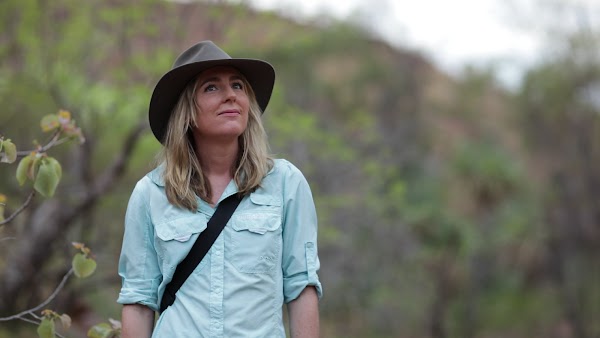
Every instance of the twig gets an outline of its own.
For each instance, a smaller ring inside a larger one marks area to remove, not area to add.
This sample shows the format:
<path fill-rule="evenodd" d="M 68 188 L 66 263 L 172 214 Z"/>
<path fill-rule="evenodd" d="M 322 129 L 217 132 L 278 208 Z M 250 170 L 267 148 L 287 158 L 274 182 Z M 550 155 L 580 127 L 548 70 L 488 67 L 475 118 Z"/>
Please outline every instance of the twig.
<path fill-rule="evenodd" d="M 40 321 L 42 320 L 42 317 L 38 316 L 33 312 L 29 312 L 28 314 L 34 318 Z"/>
<path fill-rule="evenodd" d="M 74 271 L 72 267 L 65 275 L 58 286 L 50 296 L 43 302 L 37 306 L 33 308 L 11 316 L 7 317 L 0 317 L 0 321 L 8 321 L 16 319 L 22 319 L 24 315 L 30 314 L 41 309 L 51 302 L 57 295 L 62 289 L 66 283 L 68 279 Z"/>
<path fill-rule="evenodd" d="M 35 194 L 35 190 L 32 190 L 31 192 L 24 203 L 12 214 L 4 220 L 0 222 L 0 226 L 8 223 L 11 221 L 29 205 L 32 199 Z"/>
<path fill-rule="evenodd" d="M 48 151 L 51 147 L 57 146 L 66 142 L 70 141 L 70 139 L 68 138 L 63 138 L 61 139 L 57 139 L 50 143 L 40 149 L 40 152 L 44 152 Z"/>
<path fill-rule="evenodd" d="M 41 323 L 39 322 L 34 321 L 36 320 L 29 319 L 25 317 L 21 317 L 17 318 L 17 319 L 30 323 L 38 325 Z"/>
<path fill-rule="evenodd" d="M 14 240 L 18 238 L 14 237 L 3 237 L 5 238 L 0 238 L 0 242 L 10 240 Z"/>
<path fill-rule="evenodd" d="M 29 318 L 20 317 L 18 318 L 16 318 L 21 320 L 32 324 L 38 325 L 41 323 L 34 320 L 28 319 Z M 63 338 L 65 338 L 66 337 L 57 332 L 55 332 L 55 336 Z"/>
<path fill-rule="evenodd" d="M 22 156 L 26 156 L 30 154 L 32 152 L 45 152 L 51 148 L 52 147 L 59 144 L 64 143 L 69 138 L 64 138 L 60 140 L 60 143 L 58 138 L 60 134 L 61 130 L 60 129 L 55 131 L 50 140 L 47 144 L 35 150 L 21 151 L 17 151 L 17 156 L 21 157 Z"/>

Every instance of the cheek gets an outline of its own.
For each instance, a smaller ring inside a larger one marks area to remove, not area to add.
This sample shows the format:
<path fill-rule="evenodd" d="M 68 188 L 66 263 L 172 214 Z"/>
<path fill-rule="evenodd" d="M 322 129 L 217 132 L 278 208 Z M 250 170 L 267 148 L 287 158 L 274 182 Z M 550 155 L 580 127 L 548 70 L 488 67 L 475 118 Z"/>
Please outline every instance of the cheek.
<path fill-rule="evenodd" d="M 245 106 L 249 106 L 249 98 L 248 93 L 244 92 L 244 93 L 239 95 L 238 98 L 238 100 L 240 103 L 243 102 Z"/>
<path fill-rule="evenodd" d="M 249 100 L 247 98 L 245 99 L 241 102 L 241 106 L 242 105 L 244 110 L 245 110 L 247 114 L 249 114 L 250 106 Z"/>
<path fill-rule="evenodd" d="M 196 123 L 198 126 L 209 123 L 214 115 L 210 112 L 214 112 L 215 109 L 212 109 L 211 107 L 204 105 L 198 105 L 196 106 L 195 117 Z"/>

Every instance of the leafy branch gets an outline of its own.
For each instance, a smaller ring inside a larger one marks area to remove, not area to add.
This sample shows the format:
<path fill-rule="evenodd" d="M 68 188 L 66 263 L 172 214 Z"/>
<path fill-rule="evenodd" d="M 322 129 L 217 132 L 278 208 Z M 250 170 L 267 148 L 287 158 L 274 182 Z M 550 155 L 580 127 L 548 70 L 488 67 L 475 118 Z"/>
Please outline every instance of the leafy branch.
<path fill-rule="evenodd" d="M 76 127 L 75 122 L 68 111 L 61 110 L 56 114 L 47 115 L 42 119 L 40 125 L 43 132 L 52 132 L 48 142 L 43 146 L 34 142 L 36 149 L 28 151 L 17 151 L 15 144 L 9 139 L 0 136 L 0 163 L 15 163 L 17 158 L 21 158 L 16 171 L 16 178 L 20 185 L 24 185 L 28 181 L 33 182 L 33 188 L 23 203 L 9 216 L 5 218 L 4 213 L 7 197 L 0 193 L 0 227 L 12 221 L 24 210 L 30 205 L 34 197 L 38 193 L 44 197 L 53 197 L 62 175 L 61 163 L 46 154 L 50 149 L 71 140 L 76 139 L 83 143 L 84 139 L 80 128 Z M 97 264 L 92 255 L 91 250 L 81 243 L 73 243 L 73 247 L 81 251 L 73 256 L 72 266 L 48 298 L 38 305 L 32 308 L 7 317 L 0 317 L 0 322 L 15 320 L 19 320 L 36 325 L 39 338 L 65 337 L 56 332 L 56 322 L 60 322 L 65 330 L 71 326 L 71 318 L 66 314 L 61 314 L 49 309 L 42 310 L 56 298 L 72 275 L 81 278 L 85 278 L 91 275 L 96 269 Z M 119 321 L 109 319 L 109 323 L 103 323 L 93 326 L 88 332 L 88 337 L 95 338 L 102 338 L 119 337 L 121 329 Z M 0 240 L 14 239 L 11 236 Z M 40 315 L 35 313 L 41 310 Z"/>
<path fill-rule="evenodd" d="M 41 317 L 35 313 L 45 307 L 53 301 L 64 287 L 71 276 L 74 275 L 80 278 L 85 278 L 93 274 L 96 268 L 96 263 L 92 256 L 91 250 L 81 243 L 73 243 L 73 246 L 80 251 L 73 257 L 71 269 L 64 275 L 61 281 L 48 298 L 38 305 L 32 308 L 7 317 L 0 317 L 0 322 L 15 320 L 21 320 L 38 326 L 37 333 L 40 338 L 64 337 L 56 331 L 55 321 L 60 321 L 64 329 L 68 329 L 71 325 L 71 319 L 69 315 L 65 314 L 60 314 L 52 310 L 47 309 L 41 310 Z"/>
<path fill-rule="evenodd" d="M 25 316 L 29 315 L 39 320 L 39 317 L 34 313 L 47 305 L 54 300 L 59 293 L 64 287 L 70 276 L 74 274 L 74 270 L 72 267 L 63 277 L 61 281 L 50 296 L 43 302 L 35 307 L 10 316 L 4 317 L 0 317 L 0 322 L 5 321 L 9 321 L 18 319 L 31 322 L 31 319 L 27 319 Z M 40 322 L 33 321 L 34 324 L 40 324 Z"/>
<path fill-rule="evenodd" d="M 9 139 L 0 138 L 0 162 L 5 163 L 14 163 L 19 157 L 23 157 L 17 166 L 16 177 L 20 185 L 24 185 L 28 181 L 32 181 L 34 190 L 29 194 L 24 203 L 20 206 L 8 217 L 4 219 L 4 210 L 6 203 L 7 196 L 0 194 L 0 226 L 9 223 L 19 214 L 28 207 L 37 192 L 45 197 L 49 197 L 53 196 L 62 175 L 62 169 L 60 163 L 55 159 L 47 155 L 47 151 L 54 147 L 64 143 L 70 140 L 77 139 L 81 143 L 85 142 L 81 129 L 77 127 L 69 112 L 65 110 L 61 110 L 56 114 L 50 114 L 42 118 L 40 125 L 43 132 L 53 132 L 48 143 L 44 145 L 37 145 L 36 150 L 26 151 L 18 151 L 14 143 Z"/>

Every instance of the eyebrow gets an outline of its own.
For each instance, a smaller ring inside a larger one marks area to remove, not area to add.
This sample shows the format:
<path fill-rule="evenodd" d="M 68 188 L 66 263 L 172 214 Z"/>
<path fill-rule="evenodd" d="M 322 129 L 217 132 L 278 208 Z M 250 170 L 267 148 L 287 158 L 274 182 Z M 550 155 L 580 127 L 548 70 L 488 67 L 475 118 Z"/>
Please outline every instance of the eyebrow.
<path fill-rule="evenodd" d="M 199 87 L 201 87 L 210 82 L 219 82 L 220 79 L 217 77 L 215 76 L 204 79 L 200 84 Z M 230 75 L 229 81 L 236 80 L 243 80 L 242 76 L 238 75 L 232 75 L 231 77 Z"/>

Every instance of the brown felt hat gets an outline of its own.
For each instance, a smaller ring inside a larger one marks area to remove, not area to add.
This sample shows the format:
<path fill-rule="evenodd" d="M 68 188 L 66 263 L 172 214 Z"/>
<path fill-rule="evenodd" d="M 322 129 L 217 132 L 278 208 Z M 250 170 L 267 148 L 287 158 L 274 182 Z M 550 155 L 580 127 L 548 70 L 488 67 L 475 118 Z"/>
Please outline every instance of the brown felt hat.
<path fill-rule="evenodd" d="M 183 91 L 190 81 L 194 80 L 198 74 L 207 69 L 216 66 L 230 66 L 235 68 L 243 74 L 253 89 L 259 106 L 264 113 L 270 99 L 274 84 L 275 76 L 274 68 L 267 62 L 256 59 L 232 58 L 211 41 L 202 41 L 185 50 L 176 60 L 171 70 L 162 76 L 155 87 L 151 98 L 149 110 L 149 120 L 151 129 L 156 138 L 162 143 L 164 141 L 164 137 L 172 110 Z"/>

